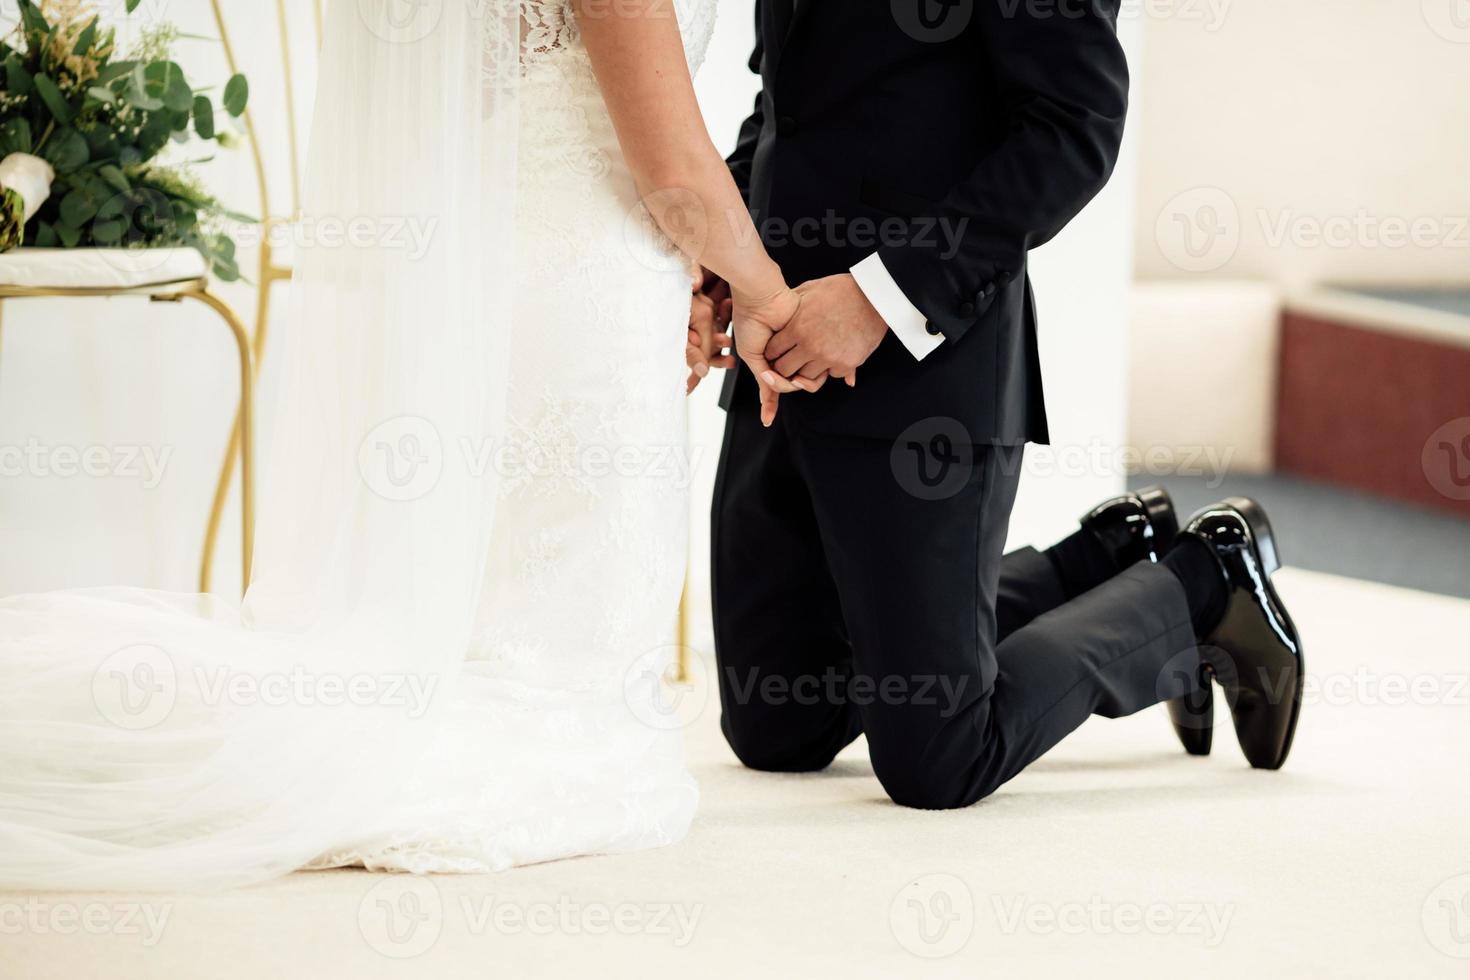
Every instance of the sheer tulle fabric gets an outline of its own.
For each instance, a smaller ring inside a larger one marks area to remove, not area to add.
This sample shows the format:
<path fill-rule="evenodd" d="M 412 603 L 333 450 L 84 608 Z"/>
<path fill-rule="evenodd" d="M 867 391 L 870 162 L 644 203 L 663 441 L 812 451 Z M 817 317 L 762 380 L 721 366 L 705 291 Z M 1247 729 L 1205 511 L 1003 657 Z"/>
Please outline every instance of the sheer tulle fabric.
<path fill-rule="evenodd" d="M 474 623 L 497 494 L 494 468 L 467 469 L 455 446 L 493 444 L 502 435 L 506 325 L 513 303 L 519 15 L 515 0 L 421 5 L 407 23 L 393 0 L 331 2 L 306 189 L 308 217 L 346 220 L 360 232 L 337 247 L 317 246 L 301 254 L 281 356 L 283 374 L 271 455 L 263 477 L 255 576 L 243 607 L 223 600 L 119 588 L 25 596 L 0 601 L 0 886 L 28 888 L 174 888 L 240 884 L 290 872 L 337 846 L 402 821 L 401 788 L 423 774 L 425 757 L 442 743 L 445 719 L 463 708 L 462 663 Z M 406 219 L 432 229 L 427 255 L 396 248 L 389 233 Z"/>

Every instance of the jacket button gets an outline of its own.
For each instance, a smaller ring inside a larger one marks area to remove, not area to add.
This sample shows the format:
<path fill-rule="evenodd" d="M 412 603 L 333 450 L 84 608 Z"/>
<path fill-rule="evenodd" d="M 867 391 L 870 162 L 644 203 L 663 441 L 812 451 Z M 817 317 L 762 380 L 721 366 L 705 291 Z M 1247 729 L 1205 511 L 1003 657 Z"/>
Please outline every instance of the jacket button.
<path fill-rule="evenodd" d="M 938 324 L 932 321 L 926 322 L 926 332 L 932 336 L 939 336 L 942 332 Z"/>
<path fill-rule="evenodd" d="M 792 116 L 782 115 L 777 122 L 777 127 L 779 135 L 786 137 L 794 135 L 798 127 L 796 120 Z"/>
<path fill-rule="evenodd" d="M 959 314 L 964 317 L 969 317 L 974 315 L 976 311 L 976 304 L 969 302 L 964 302 L 959 309 Z"/>

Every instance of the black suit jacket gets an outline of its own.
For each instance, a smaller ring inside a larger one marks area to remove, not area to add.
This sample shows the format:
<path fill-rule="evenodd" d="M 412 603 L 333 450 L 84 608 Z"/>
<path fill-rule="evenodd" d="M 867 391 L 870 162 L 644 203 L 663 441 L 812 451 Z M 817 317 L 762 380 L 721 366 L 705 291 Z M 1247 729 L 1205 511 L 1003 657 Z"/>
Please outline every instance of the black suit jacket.
<path fill-rule="evenodd" d="M 917 422 L 938 417 L 957 418 L 977 442 L 1014 443 L 1048 440 L 1031 293 L 1026 270 L 1027 252 L 1052 238 L 1105 184 L 1117 158 L 1127 106 L 1128 69 L 1114 29 L 1119 0 L 767 0 L 756 0 L 758 43 L 749 66 L 762 76 L 763 89 L 728 162 L 771 253 L 792 285 L 845 271 L 876 250 L 901 290 L 946 342 L 920 362 L 890 332 L 860 374 L 857 388 L 830 383 L 819 394 L 786 396 L 781 404 L 815 429 L 890 438 Z M 728 378 L 722 403 L 756 401 L 754 380 L 743 368 Z"/>

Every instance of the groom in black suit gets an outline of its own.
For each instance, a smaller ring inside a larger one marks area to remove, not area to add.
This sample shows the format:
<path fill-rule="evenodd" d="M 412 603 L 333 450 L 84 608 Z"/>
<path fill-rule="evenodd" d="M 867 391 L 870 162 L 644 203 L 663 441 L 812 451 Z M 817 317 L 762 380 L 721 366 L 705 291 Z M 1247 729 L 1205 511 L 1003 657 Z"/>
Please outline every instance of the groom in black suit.
<path fill-rule="evenodd" d="M 1053 237 L 1106 183 L 1117 157 L 1127 107 L 1128 69 L 1115 34 L 1116 0 L 757 0 L 758 43 L 750 64 L 764 84 L 729 164 L 770 252 L 803 297 L 798 315 L 726 379 L 727 426 L 713 508 L 713 603 L 725 737 L 746 766 L 773 771 L 819 770 L 860 733 L 866 735 L 876 775 L 895 802 L 925 808 L 963 807 L 989 794 L 1095 713 L 1116 717 L 1168 699 L 1178 734 L 1192 753 L 1210 750 L 1212 676 L 1224 687 L 1247 758 L 1270 769 L 1284 762 L 1296 721 L 1302 675 L 1299 641 L 1269 581 L 1277 560 L 1269 526 L 1256 504 L 1237 498 L 1198 514 L 1181 533 L 1166 494 L 1154 490 L 1109 501 L 1087 516 L 1078 532 L 1049 550 L 1002 555 L 1025 443 L 1048 440 L 1027 252 Z M 761 425 L 754 369 L 782 385 L 800 375 L 818 392 L 785 396 L 773 426 Z"/>

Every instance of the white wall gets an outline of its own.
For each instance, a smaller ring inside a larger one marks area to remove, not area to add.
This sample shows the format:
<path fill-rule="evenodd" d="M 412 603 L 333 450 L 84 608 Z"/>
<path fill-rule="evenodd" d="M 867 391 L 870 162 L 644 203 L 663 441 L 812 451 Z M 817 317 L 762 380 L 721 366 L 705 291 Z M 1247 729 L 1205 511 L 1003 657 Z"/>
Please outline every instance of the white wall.
<path fill-rule="evenodd" d="M 1136 247 L 1140 278 L 1268 279 L 1288 288 L 1324 279 L 1395 281 L 1463 281 L 1470 272 L 1470 130 L 1465 99 L 1470 90 L 1470 7 L 1458 0 L 1164 0 L 1145 21 L 1148 41 L 1141 65 L 1148 95 L 1136 117 L 1141 137 Z"/>

